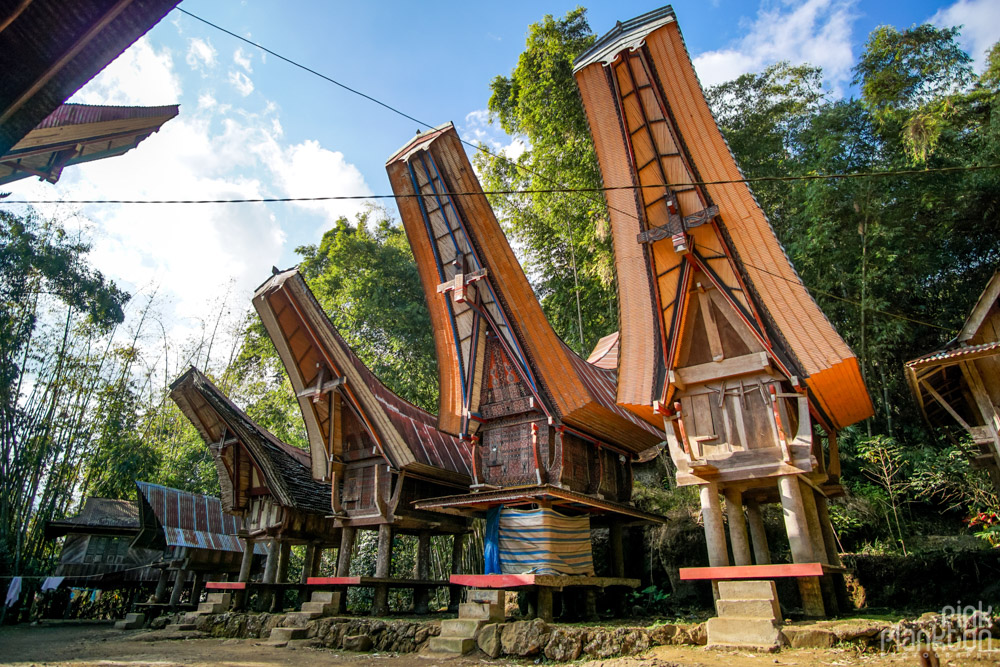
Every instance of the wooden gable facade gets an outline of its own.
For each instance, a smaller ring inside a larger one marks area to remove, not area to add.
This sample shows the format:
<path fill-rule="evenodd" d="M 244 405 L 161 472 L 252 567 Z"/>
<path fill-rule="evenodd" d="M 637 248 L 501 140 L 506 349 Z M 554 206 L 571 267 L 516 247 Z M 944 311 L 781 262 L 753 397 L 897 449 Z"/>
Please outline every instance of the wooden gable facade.
<path fill-rule="evenodd" d="M 813 438 L 813 421 L 830 433 L 871 415 L 872 407 L 855 358 L 802 285 L 746 184 L 729 182 L 743 178 L 708 108 L 670 6 L 622 23 L 577 60 L 575 74 L 588 116 L 607 192 L 614 239 L 621 308 L 618 401 L 654 423 L 665 417 L 681 485 L 710 479 L 721 482 L 825 469 L 823 450 Z"/>
<path fill-rule="evenodd" d="M 213 456 L 218 470 L 223 510 L 243 518 L 248 539 L 255 541 L 274 537 L 293 543 L 316 543 L 339 546 L 340 534 L 331 517 L 329 486 L 312 478 L 309 453 L 281 441 L 255 423 L 197 369 L 192 367 L 171 385 L 171 398 L 196 428 Z"/>
<path fill-rule="evenodd" d="M 468 443 L 473 463 L 473 494 L 419 504 L 445 511 L 476 512 L 495 504 L 537 503 L 541 498 L 562 505 L 636 515 L 629 505 L 632 491 L 631 460 L 663 439 L 658 429 L 615 404 L 615 372 L 586 363 L 560 340 L 547 320 L 484 195 L 453 126 L 449 123 L 414 138 L 387 161 L 387 169 L 408 238 L 414 253 L 431 314 L 438 360 L 441 392 L 438 426 Z"/>
<path fill-rule="evenodd" d="M 908 362 L 905 367 L 906 376 L 923 414 L 932 426 L 960 426 L 973 441 L 975 450 L 969 453 L 973 463 L 987 470 L 995 487 L 1000 491 L 1000 271 L 992 277 L 956 338 L 942 349 Z"/>
<path fill-rule="evenodd" d="M 829 497 L 840 493 L 836 431 L 873 414 L 856 358 L 802 284 L 744 179 L 715 121 L 699 83 L 672 10 L 669 6 L 620 23 L 574 62 L 574 73 L 589 121 L 609 205 L 619 289 L 621 330 L 618 345 L 618 402 L 650 422 L 664 425 L 679 485 L 699 485 L 711 566 L 729 566 L 729 555 L 718 495 L 725 494 L 732 554 L 736 565 L 767 564 L 770 558 L 759 519 L 760 502 L 782 502 L 793 561 L 840 565 L 826 504 Z M 837 609 L 833 581 L 800 578 L 803 607 L 810 616 Z M 748 520 L 755 537 L 753 553 L 746 533 Z"/>
<path fill-rule="evenodd" d="M 332 513 L 338 526 L 367 527 L 386 523 L 403 532 L 418 532 L 429 529 L 442 533 L 458 533 L 467 531 L 467 521 L 415 510 L 411 504 L 419 499 L 444 495 L 469 486 L 469 464 L 460 440 L 435 428 L 435 417 L 392 393 L 370 371 L 344 341 L 296 269 L 277 274 L 258 289 L 254 298 L 255 306 L 296 390 L 310 441 L 313 478 L 330 483 Z"/>

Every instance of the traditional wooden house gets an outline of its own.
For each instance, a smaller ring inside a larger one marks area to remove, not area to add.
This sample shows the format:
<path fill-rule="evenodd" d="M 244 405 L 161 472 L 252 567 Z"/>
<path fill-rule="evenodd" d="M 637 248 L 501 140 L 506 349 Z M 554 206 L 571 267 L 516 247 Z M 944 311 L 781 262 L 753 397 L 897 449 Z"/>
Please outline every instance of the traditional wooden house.
<path fill-rule="evenodd" d="M 1000 271 L 992 277 L 957 336 L 941 349 L 908 362 L 905 366 L 906 376 L 924 416 L 931 426 L 941 427 L 959 425 L 972 439 L 976 450 L 969 453 L 973 463 L 987 470 L 996 488 L 1000 491 Z"/>
<path fill-rule="evenodd" d="M 50 540 L 64 537 L 58 564 L 52 576 L 64 577 L 63 584 L 76 587 L 102 589 L 112 589 L 156 584 L 160 569 L 150 566 L 160 560 L 163 550 L 136 548 L 131 546 L 140 529 L 138 504 L 133 500 L 87 497 L 81 511 L 75 516 L 48 522 L 45 527 L 45 537 Z"/>
<path fill-rule="evenodd" d="M 329 506 L 336 527 L 343 529 L 336 575 L 346 577 L 349 573 L 350 556 L 358 528 L 379 530 L 376 579 L 389 578 L 393 532 L 418 536 L 417 580 L 428 579 L 430 536 L 455 534 L 452 570 L 458 568 L 464 536 L 469 528 L 465 518 L 445 516 L 412 507 L 415 500 L 444 495 L 469 486 L 470 467 L 460 440 L 435 428 L 435 417 L 394 394 L 377 379 L 341 337 L 297 270 L 290 270 L 275 275 L 258 289 L 252 301 L 287 371 L 298 398 L 310 441 L 313 478 L 330 484 Z M 387 609 L 387 586 L 378 584 L 372 613 L 384 613 Z M 416 609 L 426 608 L 426 589 L 417 589 Z"/>
<path fill-rule="evenodd" d="M 725 493 L 733 558 L 738 566 L 752 563 L 743 510 L 748 511 L 757 564 L 770 562 L 758 508 L 759 502 L 781 502 L 794 561 L 839 565 L 826 499 L 840 492 L 836 431 L 873 414 L 856 359 L 801 283 L 742 175 L 712 115 L 682 39 L 673 11 L 669 6 L 619 24 L 578 58 L 573 69 L 584 103 L 603 176 L 613 233 L 620 302 L 617 402 L 650 423 L 664 425 L 679 485 L 699 484 L 711 565 L 730 564 L 718 493 Z M 799 579 L 806 613 L 824 614 L 819 582 L 815 577 Z M 827 594 L 827 607 L 834 612 L 837 603 Z"/>
<path fill-rule="evenodd" d="M 660 430 L 615 403 L 615 371 L 588 364 L 558 337 L 548 321 L 486 199 L 454 127 L 450 123 L 416 136 L 386 162 L 402 220 L 415 256 L 431 314 L 440 376 L 439 428 L 462 438 L 472 464 L 472 486 L 462 494 L 417 502 L 417 507 L 468 516 L 481 516 L 504 509 L 500 516 L 500 572 L 523 572 L 524 565 L 503 533 L 515 534 L 520 519 L 515 508 L 537 508 L 538 531 L 561 518 L 548 510 L 586 518 L 612 529 L 613 573 L 622 577 L 621 528 L 627 524 L 661 520 L 632 505 L 631 461 L 663 440 Z M 535 564 L 559 572 L 580 574 L 577 568 L 558 559 L 552 550 L 543 550 L 545 563 Z M 584 520 L 585 552 L 590 555 L 588 523 Z M 496 567 L 487 558 L 487 573 Z"/>
<path fill-rule="evenodd" d="M 178 114 L 178 105 L 154 107 L 123 107 L 74 104 L 63 104 L 5 153 L 0 156 L 0 185 L 33 176 L 52 183 L 58 182 L 64 167 L 125 154 Z"/>
<path fill-rule="evenodd" d="M 271 543 L 263 578 L 264 583 L 283 582 L 286 578 L 290 547 L 294 544 L 306 544 L 305 564 L 302 571 L 302 584 L 311 576 L 317 576 L 323 549 L 340 545 L 340 531 L 331 515 L 330 486 L 312 478 L 310 453 L 279 440 L 254 422 L 197 369 L 192 367 L 171 385 L 171 398 L 196 428 L 211 452 L 218 470 L 223 511 L 243 518 L 246 541 L 253 543 L 267 541 Z M 249 582 L 250 566 L 246 552 L 238 581 Z"/>
<path fill-rule="evenodd" d="M 191 602 L 197 601 L 205 581 L 210 578 L 234 577 L 240 572 L 244 557 L 244 545 L 238 537 L 243 532 L 242 519 L 223 512 L 220 498 L 183 491 L 137 480 L 139 520 L 139 531 L 132 543 L 133 547 L 160 551 L 163 573 L 156 589 L 156 602 L 162 602 L 165 594 L 168 572 L 174 572 L 175 578 L 169 604 L 175 607 L 178 603 L 190 577 L 191 583 Z M 261 559 L 268 553 L 262 544 L 254 544 L 253 555 Z"/>
<path fill-rule="evenodd" d="M 73 4 L 71 12 L 63 0 L 23 0 L 6 2 L 0 8 L 0 72 L 4 73 L 3 85 L 0 89 L 0 155 L 4 155 L 81 87 L 159 21 L 178 4 L 179 0 L 90 0 Z"/>

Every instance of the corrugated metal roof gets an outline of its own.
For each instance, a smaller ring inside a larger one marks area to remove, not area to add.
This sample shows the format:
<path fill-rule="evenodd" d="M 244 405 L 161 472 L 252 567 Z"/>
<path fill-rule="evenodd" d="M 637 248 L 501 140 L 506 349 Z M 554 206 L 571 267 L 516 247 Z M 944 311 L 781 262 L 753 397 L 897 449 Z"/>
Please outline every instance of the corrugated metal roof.
<path fill-rule="evenodd" d="M 179 111 L 179 105 L 153 106 L 149 107 L 139 106 L 114 106 L 67 103 L 61 105 L 33 129 L 53 128 L 74 125 L 145 118 L 153 118 L 161 116 L 176 116 Z"/>
<path fill-rule="evenodd" d="M 139 528 L 139 510 L 135 501 L 94 497 L 88 497 L 85 502 L 84 509 L 76 516 L 62 520 L 67 523 L 107 527 Z"/>
<path fill-rule="evenodd" d="M 0 33 L 0 70 L 3 74 L 3 84 L 0 88 L 0 154 L 5 153 L 83 85 L 106 66 L 178 4 L 179 0 L 93 0 L 69 2 L 62 0 L 34 0 L 29 3 L 6 3 L 3 16 L 12 21 Z"/>
<path fill-rule="evenodd" d="M 143 508 L 149 508 L 162 531 L 168 545 L 201 548 L 225 551 L 243 552 L 242 544 L 236 536 L 242 527 L 242 521 L 236 517 L 223 512 L 220 499 L 202 494 L 196 494 L 142 481 L 135 481 L 144 504 Z M 262 545 L 255 545 L 255 553 L 267 553 Z"/>
<path fill-rule="evenodd" d="M 588 357 L 587 362 L 600 368 L 612 370 L 617 370 L 618 363 L 620 332 L 616 331 L 600 339 L 595 346 Z"/>

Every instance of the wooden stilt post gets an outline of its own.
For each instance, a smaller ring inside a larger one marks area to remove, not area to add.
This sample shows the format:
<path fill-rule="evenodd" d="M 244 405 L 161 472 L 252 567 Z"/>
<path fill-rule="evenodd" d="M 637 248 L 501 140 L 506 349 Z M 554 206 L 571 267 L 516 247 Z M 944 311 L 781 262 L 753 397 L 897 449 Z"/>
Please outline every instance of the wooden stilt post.
<path fill-rule="evenodd" d="M 342 528 L 341 543 L 339 549 L 336 573 L 336 577 L 345 577 L 350 575 L 350 562 L 356 536 L 356 529 L 353 527 L 346 526 Z M 344 589 L 339 597 L 337 613 L 341 614 L 346 611 L 347 597 L 347 593 Z"/>
<path fill-rule="evenodd" d="M 391 573 L 391 567 L 393 532 L 393 526 L 388 523 L 381 523 L 378 529 L 378 545 L 375 578 L 388 578 Z M 372 610 L 372 616 L 383 616 L 389 614 L 388 599 L 388 585 L 379 583 L 375 588 Z"/>
<path fill-rule="evenodd" d="M 181 595 L 185 587 L 187 571 L 180 567 L 176 571 L 174 584 L 169 603 L 171 607 L 177 607 L 180 602 Z"/>
<path fill-rule="evenodd" d="M 203 587 L 204 581 L 208 575 L 207 573 L 192 572 L 192 581 L 190 597 L 190 604 L 194 605 L 198 605 L 200 601 L 200 597 Z"/>
<path fill-rule="evenodd" d="M 718 489 L 716 483 L 709 483 L 699 486 L 702 514 L 706 538 L 710 566 L 715 567 L 729 566 L 729 562 L 726 539 L 718 493 Z"/>
<path fill-rule="evenodd" d="M 823 534 L 818 515 L 816 500 L 818 495 L 812 487 L 800 480 L 801 493 L 803 498 L 803 504 L 809 529 L 810 538 L 813 545 L 814 556 L 817 561 L 828 565 L 830 564 L 823 538 Z M 819 581 L 824 601 L 824 605 L 827 615 L 836 615 L 839 610 L 831 576 L 827 574 L 821 577 Z"/>
<path fill-rule="evenodd" d="M 536 611 L 537 617 L 547 623 L 552 623 L 554 618 L 553 609 L 553 593 L 552 588 L 543 586 L 538 588 L 537 593 L 537 602 Z"/>
<path fill-rule="evenodd" d="M 166 588 L 169 581 L 169 574 L 168 569 L 164 568 L 160 570 L 153 598 L 154 603 L 159 604 L 163 602 L 166 594 Z"/>
<path fill-rule="evenodd" d="M 277 540 L 272 539 L 270 542 L 263 575 L 262 583 L 267 584 L 275 583 L 276 578 L 280 547 Z M 272 600 L 274 596 L 272 590 L 264 588 L 258 598 L 257 606 L 260 611 L 266 611 L 270 609 Z"/>
<path fill-rule="evenodd" d="M 609 544 L 611 555 L 611 568 L 612 576 L 621 578 L 625 576 L 625 568 L 623 538 L 623 528 L 620 522 L 615 519 L 611 519 L 609 526 Z"/>
<path fill-rule="evenodd" d="M 746 522 L 743 511 L 743 503 L 741 490 L 735 488 L 725 489 L 726 509 L 729 527 L 729 536 L 733 555 L 734 565 L 752 565 L 750 545 L 747 532 Z"/>
<path fill-rule="evenodd" d="M 794 563 L 815 562 L 814 548 L 810 535 L 798 475 L 785 475 L 777 478 L 784 520 Z M 812 617 L 824 617 L 825 612 L 820 584 L 815 577 L 804 577 L 797 579 L 805 615 Z"/>
<path fill-rule="evenodd" d="M 818 516 L 828 561 L 832 566 L 843 567 L 843 563 L 840 554 L 837 540 L 829 513 L 828 498 L 817 493 L 816 498 L 817 512 Z M 835 594 L 840 612 L 844 613 L 848 611 L 854 606 L 848 594 L 844 575 L 839 573 L 831 576 Z"/>
<path fill-rule="evenodd" d="M 429 567 L 430 555 L 430 543 L 431 533 L 428 531 L 421 531 L 418 535 L 415 570 L 415 578 L 419 580 L 428 580 L 430 577 Z M 414 589 L 414 612 L 418 614 L 426 614 L 429 610 L 430 589 L 426 587 Z"/>
<path fill-rule="evenodd" d="M 771 562 L 766 533 L 758 501 L 750 499 L 746 500 L 747 519 L 756 565 L 770 564 Z"/>
<path fill-rule="evenodd" d="M 463 533 L 454 534 L 454 539 L 452 547 L 451 564 L 451 574 L 462 574 L 462 563 L 464 552 L 466 535 Z M 452 585 L 449 588 L 449 602 L 448 609 L 453 612 L 457 611 L 461 602 L 462 586 Z"/>
<path fill-rule="evenodd" d="M 237 581 L 241 583 L 247 583 L 250 579 L 253 564 L 254 550 L 254 542 L 244 538 L 242 541 L 243 551 L 241 565 Z M 233 609 L 238 611 L 244 609 L 247 598 L 247 591 L 238 589 L 233 597 Z"/>
<path fill-rule="evenodd" d="M 276 569 L 275 583 L 287 583 L 288 579 L 288 568 L 290 557 L 291 544 L 284 540 L 278 540 L 278 559 Z M 284 589 L 278 589 L 272 599 L 271 608 L 271 613 L 279 613 L 283 611 L 285 598 Z"/>
<path fill-rule="evenodd" d="M 314 577 L 319 576 L 322 563 L 324 548 L 323 544 L 316 544 L 314 549 L 313 558 L 310 564 L 308 577 Z"/>
<path fill-rule="evenodd" d="M 312 573 L 315 564 L 316 552 L 317 548 L 315 544 L 311 543 L 306 546 L 306 551 L 304 557 L 303 564 L 300 576 L 300 583 L 305 584 Z"/>

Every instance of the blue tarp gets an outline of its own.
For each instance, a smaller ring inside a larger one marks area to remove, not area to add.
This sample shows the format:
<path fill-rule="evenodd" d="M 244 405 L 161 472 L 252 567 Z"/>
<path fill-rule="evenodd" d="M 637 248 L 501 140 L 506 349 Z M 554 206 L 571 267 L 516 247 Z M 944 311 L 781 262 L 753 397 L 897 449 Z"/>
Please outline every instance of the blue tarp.
<path fill-rule="evenodd" d="M 484 539 L 484 574 L 501 574 L 499 547 L 499 535 L 500 513 L 503 506 L 495 506 L 490 508 L 487 513 L 486 528 Z"/>

